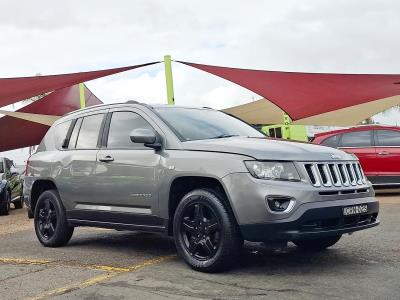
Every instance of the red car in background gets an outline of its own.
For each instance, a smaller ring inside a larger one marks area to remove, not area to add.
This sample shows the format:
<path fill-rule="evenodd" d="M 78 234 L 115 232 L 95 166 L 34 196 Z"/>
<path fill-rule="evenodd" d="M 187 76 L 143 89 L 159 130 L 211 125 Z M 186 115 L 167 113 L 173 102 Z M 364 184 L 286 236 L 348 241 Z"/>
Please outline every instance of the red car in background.
<path fill-rule="evenodd" d="M 332 131 L 316 134 L 312 142 L 316 144 L 319 144 L 336 148 L 355 154 L 359 159 L 365 174 L 375 187 L 400 187 L 400 127 L 395 127 L 375 125 L 367 125 L 356 127 Z"/>

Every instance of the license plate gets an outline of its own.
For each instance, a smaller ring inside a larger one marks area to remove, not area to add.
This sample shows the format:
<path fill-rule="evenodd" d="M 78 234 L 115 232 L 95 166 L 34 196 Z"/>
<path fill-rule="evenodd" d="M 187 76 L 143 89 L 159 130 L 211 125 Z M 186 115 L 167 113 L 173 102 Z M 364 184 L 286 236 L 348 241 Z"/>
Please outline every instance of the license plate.
<path fill-rule="evenodd" d="M 346 216 L 352 215 L 363 214 L 368 212 L 368 208 L 367 204 L 360 204 L 362 205 L 357 205 L 345 207 L 343 209 L 343 215 Z"/>

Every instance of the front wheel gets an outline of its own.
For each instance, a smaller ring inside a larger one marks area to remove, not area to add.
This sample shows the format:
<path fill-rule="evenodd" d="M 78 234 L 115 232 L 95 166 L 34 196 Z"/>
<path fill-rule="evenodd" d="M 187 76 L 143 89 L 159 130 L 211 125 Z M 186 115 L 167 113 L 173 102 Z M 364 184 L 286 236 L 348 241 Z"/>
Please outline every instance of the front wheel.
<path fill-rule="evenodd" d="M 47 247 L 57 247 L 65 245 L 71 239 L 74 229 L 73 227 L 68 226 L 65 211 L 57 191 L 53 190 L 48 190 L 41 194 L 36 205 L 34 215 L 34 224 L 37 237 L 42 244 Z"/>
<path fill-rule="evenodd" d="M 336 236 L 322 238 L 306 240 L 301 240 L 293 241 L 294 244 L 299 247 L 307 250 L 320 251 L 332 246 L 337 243 L 340 239 L 342 235 L 338 235 Z"/>
<path fill-rule="evenodd" d="M 189 266 L 198 271 L 207 272 L 212 272 L 221 271 L 232 266 L 239 252 L 241 244 L 241 238 L 235 221 L 223 201 L 221 196 L 213 190 L 197 189 L 185 195 L 179 204 L 175 212 L 173 229 L 175 242 L 178 253 L 185 261 Z"/>

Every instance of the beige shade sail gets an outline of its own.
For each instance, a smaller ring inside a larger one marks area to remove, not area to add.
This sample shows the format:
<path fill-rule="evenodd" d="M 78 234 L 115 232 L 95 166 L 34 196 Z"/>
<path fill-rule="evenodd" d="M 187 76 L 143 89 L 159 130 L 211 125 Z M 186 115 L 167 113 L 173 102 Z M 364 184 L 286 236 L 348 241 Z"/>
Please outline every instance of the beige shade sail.
<path fill-rule="evenodd" d="M 28 113 L 18 112 L 14 112 L 2 110 L 0 110 L 0 114 L 6 115 L 12 117 L 29 121 L 45 125 L 50 126 L 58 119 L 61 117 L 59 116 L 48 115 L 38 114 Z"/>
<path fill-rule="evenodd" d="M 241 105 L 228 108 L 222 110 L 225 112 L 235 116 L 251 124 L 279 124 L 283 123 L 283 111 L 277 106 L 271 102 L 265 99 L 261 99 L 256 101 Z"/>
<path fill-rule="evenodd" d="M 352 126 L 360 124 L 364 120 L 390 108 L 397 105 L 400 105 L 400 96 L 398 95 L 361 104 L 352 106 L 294 121 L 293 124 L 304 125 L 315 125 L 338 126 Z M 282 110 L 271 102 L 266 99 L 261 99 L 256 101 L 241 105 L 225 109 L 223 111 L 231 114 L 251 124 L 283 124 L 283 110 Z"/>
<path fill-rule="evenodd" d="M 316 125 L 339 126 L 352 126 L 360 124 L 364 120 L 390 108 L 397 105 L 400 105 L 400 96 L 394 96 L 378 100 L 345 108 L 298 120 L 292 123 L 302 125 Z"/>

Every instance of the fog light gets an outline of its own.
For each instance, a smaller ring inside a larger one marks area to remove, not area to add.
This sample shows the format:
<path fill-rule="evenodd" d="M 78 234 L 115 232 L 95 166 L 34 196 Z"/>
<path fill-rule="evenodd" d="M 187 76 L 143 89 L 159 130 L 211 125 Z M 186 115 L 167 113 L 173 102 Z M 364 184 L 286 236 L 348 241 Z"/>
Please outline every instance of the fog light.
<path fill-rule="evenodd" d="M 288 196 L 274 195 L 270 195 L 266 197 L 267 203 L 270 209 L 275 212 L 281 212 L 288 211 L 292 208 L 294 204 L 294 200 L 293 198 Z"/>

